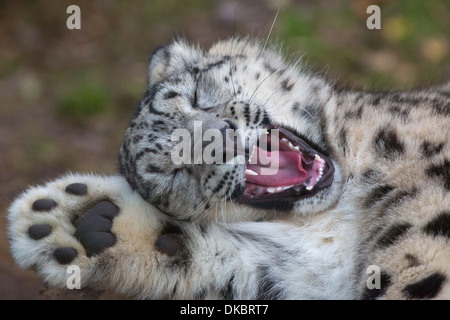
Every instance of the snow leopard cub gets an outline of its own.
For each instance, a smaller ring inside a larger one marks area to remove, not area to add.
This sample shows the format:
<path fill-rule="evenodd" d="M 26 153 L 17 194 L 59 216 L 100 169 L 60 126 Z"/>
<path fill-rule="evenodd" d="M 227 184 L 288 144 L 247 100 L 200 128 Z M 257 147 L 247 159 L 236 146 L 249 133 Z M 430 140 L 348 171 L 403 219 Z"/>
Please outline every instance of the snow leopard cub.
<path fill-rule="evenodd" d="M 67 277 L 65 266 L 76 263 L 83 271 L 82 286 L 108 289 L 142 298 L 309 299 L 405 299 L 450 298 L 450 147 L 450 84 L 428 89 L 389 93 L 343 90 L 285 60 L 278 50 L 266 48 L 256 41 L 247 39 L 231 39 L 219 42 L 206 52 L 179 41 L 157 50 L 150 60 L 148 89 L 126 131 L 120 154 L 120 171 L 123 177 L 69 176 L 26 192 L 10 207 L 9 230 L 14 257 L 22 267 L 35 266 L 51 285 L 64 286 Z M 243 163 L 174 165 L 171 152 L 178 142 L 172 139 L 173 130 L 182 128 L 193 134 L 196 121 L 201 121 L 203 133 L 210 129 L 239 130 L 248 140 Z M 258 161 L 249 163 L 255 153 L 277 153 L 280 167 L 269 179 L 260 173 L 266 167 Z"/>

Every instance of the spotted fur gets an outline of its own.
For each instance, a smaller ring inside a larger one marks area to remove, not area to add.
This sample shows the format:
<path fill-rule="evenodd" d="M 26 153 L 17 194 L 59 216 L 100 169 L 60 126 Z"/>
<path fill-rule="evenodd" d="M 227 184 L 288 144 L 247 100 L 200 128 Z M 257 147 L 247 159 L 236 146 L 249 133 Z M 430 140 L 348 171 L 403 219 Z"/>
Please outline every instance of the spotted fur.
<path fill-rule="evenodd" d="M 423 256 L 428 253 L 419 249 L 425 236 L 433 249 L 439 246 L 433 242 L 437 235 L 449 234 L 445 211 L 449 208 L 449 162 L 450 152 L 449 85 L 408 92 L 377 93 L 344 90 L 334 87 L 322 79 L 310 75 L 283 59 L 277 51 L 264 49 L 253 41 L 232 39 L 215 45 L 206 53 L 179 43 L 173 44 L 165 49 L 165 57 L 171 57 L 163 62 L 153 57 L 151 64 L 163 64 L 165 71 L 156 77 L 150 70 L 149 91 L 166 90 L 172 86 L 172 77 L 182 78 L 184 82 L 176 89 L 183 101 L 171 102 L 170 107 L 156 96 L 148 101 L 156 109 L 171 115 L 159 117 L 142 107 L 142 111 L 131 121 L 164 121 L 173 123 L 173 117 L 194 120 L 235 121 L 237 127 L 247 130 L 266 127 L 260 116 L 265 114 L 269 121 L 291 128 L 329 153 L 338 168 L 334 188 L 305 201 L 276 206 L 292 213 L 288 221 L 308 220 L 300 217 L 329 209 L 320 221 L 328 221 L 332 215 L 340 218 L 331 224 L 335 230 L 334 242 L 342 228 L 349 228 L 359 234 L 348 253 L 355 262 L 356 289 L 364 292 L 362 279 L 367 276 L 364 271 L 371 264 L 378 264 L 390 280 L 383 292 L 375 297 L 417 297 L 396 288 L 409 271 L 403 268 L 405 255 Z M 163 178 L 141 174 L 143 166 L 129 161 L 148 144 L 139 145 L 126 159 L 122 151 L 121 163 L 124 175 L 142 196 L 153 204 L 157 196 L 148 193 L 170 194 L 173 198 L 161 209 L 177 217 L 180 212 L 178 204 L 203 218 L 211 213 L 196 209 L 205 198 L 212 207 L 223 206 L 228 193 L 241 189 L 243 167 L 234 167 L 232 172 L 224 166 L 200 166 L 192 170 L 194 177 L 184 174 L 182 183 L 164 183 Z M 236 204 L 240 210 L 227 209 L 225 217 L 228 221 L 254 219 L 255 215 L 252 209 Z M 447 267 L 436 265 L 438 259 L 429 260 L 421 258 L 422 264 L 448 272 Z M 139 132 L 128 128 L 123 145 L 129 149 L 134 147 L 128 142 Z M 367 184 L 363 177 L 368 170 L 379 174 Z M 167 123 L 165 132 L 159 132 L 160 139 L 167 141 L 171 126 Z M 450 258 L 448 248 L 436 254 L 446 261 Z M 255 214 L 261 218 L 273 207 L 267 207 Z M 190 184 L 195 192 L 185 193 L 183 183 Z M 352 221 L 352 227 L 343 227 L 347 218 Z M 144 163 L 160 160 L 151 155 Z M 189 127 L 189 123 L 177 122 L 177 126 Z M 171 170 L 166 168 L 164 173 L 171 175 Z M 194 87 L 196 102 L 192 103 Z M 197 185 L 194 181 L 205 181 Z M 126 168 L 134 170 L 131 174 Z M 347 181 L 343 187 L 341 181 Z"/>
<path fill-rule="evenodd" d="M 25 193 L 11 206 L 9 217 L 13 255 L 22 267 L 37 267 L 50 284 L 62 286 L 65 280 L 59 259 L 50 255 L 56 248 L 65 259 L 76 259 L 83 267 L 89 285 L 143 298 L 312 299 L 450 299 L 450 196 L 449 192 L 450 146 L 450 84 L 406 92 L 368 92 L 341 89 L 285 60 L 277 49 L 265 48 L 255 41 L 244 38 L 219 42 L 206 52 L 180 41 L 157 49 L 150 60 L 148 88 L 127 129 L 120 154 L 120 171 L 124 177 L 102 178 L 77 175 Z M 333 185 L 307 200 L 256 208 L 235 201 L 243 189 L 244 169 L 243 165 L 204 165 L 178 166 L 171 163 L 170 152 L 175 144 L 170 137 L 174 129 L 183 128 L 193 131 L 193 121 L 202 121 L 209 128 L 239 128 L 252 138 L 256 129 L 266 129 L 272 123 L 287 127 L 330 157 L 336 169 Z M 108 197 L 121 212 L 106 229 L 118 242 L 102 244 L 98 254 L 91 257 L 86 252 L 96 242 L 84 245 L 71 236 L 79 228 L 66 225 L 67 216 Z M 81 182 L 94 190 L 77 196 L 62 191 L 67 185 Z M 370 266 L 379 267 L 380 288 L 369 289 L 368 284 Z M 56 221 L 51 214 L 57 214 L 62 218 Z"/>

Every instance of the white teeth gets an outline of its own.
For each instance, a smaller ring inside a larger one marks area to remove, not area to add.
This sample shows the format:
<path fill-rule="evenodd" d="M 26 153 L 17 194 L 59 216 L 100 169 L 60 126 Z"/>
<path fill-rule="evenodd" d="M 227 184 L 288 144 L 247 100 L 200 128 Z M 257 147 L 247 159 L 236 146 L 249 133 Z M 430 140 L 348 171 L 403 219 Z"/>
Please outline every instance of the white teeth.
<path fill-rule="evenodd" d="M 259 174 L 249 169 L 246 169 L 245 172 L 245 174 L 256 176 Z"/>
<path fill-rule="evenodd" d="M 281 142 L 290 148 L 290 149 L 299 153 L 301 152 L 299 146 L 294 146 L 292 142 L 291 143 L 288 139 L 284 138 L 281 138 Z"/>
<path fill-rule="evenodd" d="M 323 174 L 323 168 L 320 168 L 319 170 L 319 174 L 317 178 L 316 179 L 316 183 L 322 178 Z"/>
<path fill-rule="evenodd" d="M 319 174 L 316 179 L 316 183 L 323 177 L 323 173 L 325 164 L 325 161 L 322 159 L 321 159 L 319 168 L 318 170 Z"/>
<path fill-rule="evenodd" d="M 320 157 L 320 156 L 316 154 L 315 157 L 315 159 L 313 160 L 317 161 L 323 165 L 325 164 L 325 160 Z"/>
<path fill-rule="evenodd" d="M 293 187 L 295 185 L 292 185 L 288 186 L 272 187 L 266 189 L 267 192 L 270 193 L 278 193 Z"/>
<path fill-rule="evenodd" d="M 308 186 L 305 188 L 309 191 L 312 190 L 313 186 Z"/>
<path fill-rule="evenodd" d="M 323 173 L 325 164 L 325 160 L 323 160 L 320 156 L 316 154 L 315 157 L 315 161 L 318 161 L 319 163 L 319 168 L 318 170 L 319 174 L 316 178 L 315 180 L 316 184 L 323 176 Z"/>
<path fill-rule="evenodd" d="M 323 165 L 324 163 L 325 165 L 325 160 L 320 157 L 319 155 L 315 154 L 315 161 L 317 161 Z"/>

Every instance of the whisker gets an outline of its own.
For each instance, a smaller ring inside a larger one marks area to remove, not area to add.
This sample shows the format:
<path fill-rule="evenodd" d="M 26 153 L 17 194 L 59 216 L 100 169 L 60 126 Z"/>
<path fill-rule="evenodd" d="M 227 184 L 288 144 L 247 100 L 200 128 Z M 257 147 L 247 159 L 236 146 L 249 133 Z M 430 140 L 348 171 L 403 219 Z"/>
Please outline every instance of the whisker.
<path fill-rule="evenodd" d="M 189 212 L 185 214 L 184 215 L 184 216 L 190 218 L 188 217 L 196 216 L 198 211 L 200 211 L 204 204 L 208 201 L 207 198 L 204 198 L 199 204 L 198 206 Z M 194 220 L 192 220 L 192 224 L 198 223 L 200 221 L 204 218 L 204 215 L 198 215 L 198 217 Z"/>
<path fill-rule="evenodd" d="M 258 54 L 258 59 L 261 56 L 265 49 L 272 32 L 280 10 L 278 9 L 274 19 L 271 26 L 269 33 L 267 37 L 264 45 L 259 55 Z"/>
<path fill-rule="evenodd" d="M 303 58 L 303 56 L 306 54 L 304 53 L 299 56 L 299 57 L 292 65 L 293 68 L 296 68 L 297 66 Z"/>
<path fill-rule="evenodd" d="M 224 211 L 225 209 L 226 202 L 226 198 L 222 198 L 221 200 L 222 204 L 221 207 L 221 211 L 222 223 L 225 224 L 226 219 Z"/>
<path fill-rule="evenodd" d="M 303 107 L 301 107 L 302 110 L 309 115 L 309 116 L 313 121 L 315 119 L 307 109 Z"/>
<path fill-rule="evenodd" d="M 236 89 L 234 84 L 233 75 L 232 67 L 233 51 L 234 46 L 235 38 L 233 38 L 231 46 L 230 58 L 229 62 L 230 60 L 229 66 L 230 66 L 229 70 L 230 74 L 230 80 L 233 87 L 234 96 L 236 99 Z"/>
<path fill-rule="evenodd" d="M 273 92 L 262 106 L 262 108 L 264 108 L 268 102 L 273 96 L 274 95 L 281 89 L 278 89 Z"/>
<path fill-rule="evenodd" d="M 231 195 L 231 191 L 230 193 L 229 191 L 228 196 L 230 203 L 230 205 L 233 210 L 235 215 L 236 215 L 236 212 L 238 212 L 236 208 L 236 205 L 232 199 Z"/>
<path fill-rule="evenodd" d="M 217 217 L 218 215 L 218 204 L 216 201 L 215 208 L 215 217 L 214 215 L 215 219 L 215 222 L 218 223 Z"/>
<path fill-rule="evenodd" d="M 255 89 L 253 93 L 249 99 L 248 102 L 251 103 L 257 91 L 264 82 L 271 76 L 280 68 L 285 64 L 283 62 L 281 65 L 276 68 L 260 82 Z"/>

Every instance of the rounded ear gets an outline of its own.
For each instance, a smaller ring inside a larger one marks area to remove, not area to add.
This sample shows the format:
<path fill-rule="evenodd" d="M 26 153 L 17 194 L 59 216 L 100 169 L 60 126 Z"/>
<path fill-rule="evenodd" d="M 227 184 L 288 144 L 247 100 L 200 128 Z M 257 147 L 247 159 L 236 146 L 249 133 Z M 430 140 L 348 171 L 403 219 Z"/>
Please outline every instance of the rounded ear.
<path fill-rule="evenodd" d="M 149 79 L 149 86 L 150 86 L 162 80 L 166 75 L 166 71 L 169 64 L 170 56 L 170 45 L 166 45 L 164 46 L 160 46 L 155 49 L 151 56 L 148 69 Z"/>

